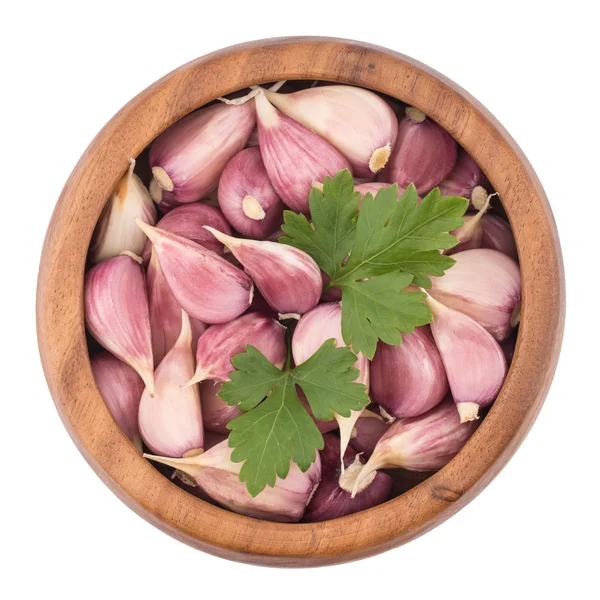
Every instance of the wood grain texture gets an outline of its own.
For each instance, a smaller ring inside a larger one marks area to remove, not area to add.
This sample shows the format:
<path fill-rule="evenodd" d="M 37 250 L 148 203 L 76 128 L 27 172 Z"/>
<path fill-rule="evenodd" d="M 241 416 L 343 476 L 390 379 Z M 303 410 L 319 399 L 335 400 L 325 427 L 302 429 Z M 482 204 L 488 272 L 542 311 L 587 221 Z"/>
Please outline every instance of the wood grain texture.
<path fill-rule="evenodd" d="M 137 513 L 178 540 L 225 558 L 268 565 L 311 566 L 342 562 L 368 556 L 405 543 L 429 530 L 462 508 L 491 481 L 515 452 L 537 416 L 553 376 L 561 344 L 565 307 L 564 273 L 557 232 L 548 202 L 534 171 L 514 141 L 489 112 L 457 85 L 420 63 L 392 51 L 352 41 L 323 38 L 286 38 L 258 41 L 222 50 L 184 65 L 149 87 L 125 106 L 93 140 L 66 183 L 51 220 L 43 250 L 38 281 L 37 320 L 39 346 L 46 377 L 59 414 L 79 450 L 106 484 Z M 523 276 L 523 310 L 515 357 L 499 397 L 479 429 L 456 458 L 443 469 L 403 495 L 373 509 L 329 522 L 293 525 L 264 522 L 227 512 L 187 494 L 161 475 L 137 453 L 111 417 L 94 383 L 85 341 L 83 307 L 83 279 L 86 253 L 96 221 L 111 191 L 128 166 L 127 156 L 136 156 L 167 126 L 208 101 L 246 86 L 281 79 L 321 79 L 369 87 L 418 107 L 448 130 L 474 157 L 499 193 L 515 233 Z"/>

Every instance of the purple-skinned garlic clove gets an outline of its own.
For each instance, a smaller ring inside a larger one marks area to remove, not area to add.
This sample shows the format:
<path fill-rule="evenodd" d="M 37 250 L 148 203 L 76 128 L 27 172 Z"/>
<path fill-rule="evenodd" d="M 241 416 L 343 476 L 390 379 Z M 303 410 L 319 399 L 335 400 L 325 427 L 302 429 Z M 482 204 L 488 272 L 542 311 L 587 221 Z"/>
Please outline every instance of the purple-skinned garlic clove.
<path fill-rule="evenodd" d="M 270 103 L 263 91 L 255 97 L 260 149 L 263 161 L 271 183 L 284 203 L 295 212 L 309 214 L 309 195 L 313 181 L 323 181 L 326 176 L 332 177 L 342 169 L 352 169 L 347 159 L 329 143 L 312 131 L 282 113 Z"/>
<path fill-rule="evenodd" d="M 460 227 L 450 232 L 454 236 L 459 240 L 458 244 L 452 248 L 441 252 L 444 254 L 450 255 L 467 250 L 481 248 L 483 245 L 483 229 L 482 220 L 486 212 L 489 208 L 491 196 L 488 196 L 477 213 L 469 213 L 463 216 L 463 225 Z"/>
<path fill-rule="evenodd" d="M 486 202 L 489 194 L 486 188 L 489 184 L 483 172 L 470 155 L 462 148 L 459 151 L 455 166 L 449 174 L 438 186 L 442 196 L 459 196 L 470 200 L 471 207 L 476 210 L 480 210 Z"/>
<path fill-rule="evenodd" d="M 391 346 L 380 341 L 371 363 L 371 389 L 374 400 L 390 415 L 397 418 L 418 416 L 431 409 L 444 399 L 448 391 L 448 382 L 442 361 L 428 326 L 416 327 L 412 334 L 403 334 L 401 345 Z"/>
<path fill-rule="evenodd" d="M 256 518 L 279 522 L 298 522 L 303 516 L 306 506 L 318 485 L 321 478 L 321 464 L 318 452 L 315 461 L 304 474 L 295 463 L 291 463 L 289 473 L 285 479 L 277 478 L 274 487 L 267 487 L 254 498 L 249 494 L 244 483 L 239 481 L 239 474 L 243 463 L 231 462 L 232 448 L 228 448 L 228 441 L 226 440 L 199 455 L 182 459 L 174 459 L 160 456 L 144 455 L 148 459 L 168 465 L 186 473 L 195 479 L 196 483 L 215 501 L 236 513 Z"/>
<path fill-rule="evenodd" d="M 136 221 L 152 242 L 160 265 L 169 287 L 180 307 L 191 317 L 208 324 L 227 323 L 242 314 L 251 304 L 253 292 L 253 283 L 249 276 L 220 256 L 198 244 L 175 234 Z"/>
<path fill-rule="evenodd" d="M 218 396 L 222 384 L 211 380 L 204 380 L 199 384 L 203 419 L 205 429 L 212 432 L 223 434 L 228 434 L 227 424 L 234 418 L 242 414 L 236 405 L 230 406 Z"/>
<path fill-rule="evenodd" d="M 441 277 L 432 277 L 432 289 L 427 291 L 431 296 L 445 305 L 468 315 L 489 331 L 496 340 L 501 341 L 507 338 L 519 320 L 521 297 L 521 279 L 519 267 L 513 259 L 496 250 L 480 248 L 463 251 L 451 256 L 457 262 Z"/>
<path fill-rule="evenodd" d="M 252 278 L 256 286 L 269 305 L 282 314 L 304 314 L 318 304 L 322 290 L 322 281 L 321 272 L 317 264 L 310 255 L 294 247 L 275 242 L 244 239 L 231 237 L 211 228 L 207 227 L 217 239 L 227 246 Z"/>
<path fill-rule="evenodd" d="M 359 418 L 356 422 L 351 434 L 350 445 L 355 451 L 362 453 L 364 457 L 369 458 L 380 439 L 389 427 L 389 423 L 380 415 L 370 410 L 364 410 Z"/>
<path fill-rule="evenodd" d="M 444 365 L 453 399 L 456 404 L 461 422 L 469 421 L 479 418 L 479 408 L 487 406 L 495 400 L 504 382 L 507 372 L 506 358 L 498 342 L 480 325 L 467 315 L 447 307 L 428 296 L 426 301 L 433 315 L 431 329 Z"/>
<path fill-rule="evenodd" d="M 284 206 L 277 193 L 271 184 L 264 165 L 259 147 L 245 149 L 235 155 L 227 165 L 220 178 L 218 192 L 219 205 L 223 213 L 231 225 L 242 235 L 255 239 L 265 239 L 279 228 L 283 221 L 283 212 Z"/>
<path fill-rule="evenodd" d="M 202 198 L 216 187 L 220 176 L 227 162 L 238 152 L 243 149 L 255 125 L 256 117 L 253 103 L 248 103 L 234 106 L 218 103 L 194 112 L 178 121 L 158 136 L 151 146 L 149 159 L 155 183 L 151 192 L 155 201 L 162 202 L 162 194 L 156 198 L 157 187 L 169 194 L 166 200 L 182 203 L 194 202 Z"/>
<path fill-rule="evenodd" d="M 439 125 L 430 119 L 421 111 L 413 107 L 407 107 L 404 115 L 399 123 L 398 135 L 394 150 L 387 166 L 380 174 L 378 179 L 384 181 L 397 182 L 400 188 L 406 188 L 410 183 L 414 184 L 419 195 L 427 193 L 445 179 L 455 166 L 457 155 L 457 145 L 453 138 Z"/>
<path fill-rule="evenodd" d="M 98 389 L 114 419 L 139 452 L 142 453 L 142 445 L 138 427 L 138 411 L 141 397 L 145 386 L 138 374 L 131 367 L 108 352 L 102 352 L 91 357 L 91 366 Z"/>
<path fill-rule="evenodd" d="M 155 389 L 153 397 L 145 390 L 140 401 L 138 424 L 143 441 L 152 452 L 170 457 L 179 457 L 190 456 L 203 451 L 204 445 L 204 434 L 200 398 L 197 385 L 186 386 L 194 371 L 194 360 L 192 348 L 192 331 L 188 315 L 182 311 L 182 326 L 180 336 L 155 371 Z"/>
<path fill-rule="evenodd" d="M 501 217 L 493 214 L 485 214 L 481 220 L 481 224 L 483 232 L 482 237 L 482 247 L 496 250 L 510 257 L 516 261 L 518 258 L 518 253 L 512 230 L 508 222 Z"/>
<path fill-rule="evenodd" d="M 230 360 L 238 354 L 244 352 L 247 345 L 252 345 L 257 349 L 271 362 L 280 369 L 283 365 L 286 357 L 285 327 L 276 320 L 258 313 L 250 313 L 241 316 L 229 323 L 210 326 L 198 341 L 196 352 L 196 367 L 194 375 L 190 380 L 189 384 L 209 380 L 223 382 L 229 380 L 229 375 L 234 368 Z"/>
<path fill-rule="evenodd" d="M 128 254 L 109 259 L 91 268 L 85 276 L 84 289 L 84 310 L 87 329 L 100 345 L 133 368 L 140 376 L 152 394 L 154 386 L 151 332 L 145 276 L 137 258 Z"/>

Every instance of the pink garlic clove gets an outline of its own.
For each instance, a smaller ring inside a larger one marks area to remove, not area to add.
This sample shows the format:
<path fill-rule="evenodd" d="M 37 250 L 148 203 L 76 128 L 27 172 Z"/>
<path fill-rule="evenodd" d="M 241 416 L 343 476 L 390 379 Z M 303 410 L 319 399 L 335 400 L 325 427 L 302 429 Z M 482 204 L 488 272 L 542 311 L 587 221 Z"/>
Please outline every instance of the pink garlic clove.
<path fill-rule="evenodd" d="M 156 138 L 150 149 L 149 159 L 154 179 L 160 188 L 169 194 L 167 200 L 183 203 L 198 201 L 216 187 L 221 173 L 229 160 L 244 147 L 254 127 L 256 119 L 253 103 L 234 106 L 218 103 L 194 112 L 175 123 Z"/>
<path fill-rule="evenodd" d="M 507 366 L 505 356 L 498 342 L 480 325 L 467 315 L 447 307 L 428 296 L 426 301 L 433 315 L 431 330 L 443 361 L 453 399 L 457 406 L 461 422 L 469 421 L 478 418 L 479 408 L 491 404 L 498 395 L 507 374 Z"/>
<path fill-rule="evenodd" d="M 229 380 L 229 375 L 234 368 L 231 363 L 231 358 L 244 351 L 247 345 L 251 345 L 258 349 L 269 361 L 279 368 L 285 363 L 286 353 L 285 333 L 287 329 L 274 319 L 257 313 L 248 313 L 228 323 L 209 327 L 199 339 L 196 352 L 196 369 L 194 375 L 190 380 L 189 384 L 209 380 L 223 382 Z"/>
<path fill-rule="evenodd" d="M 428 326 L 416 327 L 412 334 L 403 334 L 401 345 L 391 346 L 379 341 L 374 357 L 371 362 L 371 388 L 374 400 L 392 417 L 413 417 L 424 413 L 440 403 L 448 392 L 448 383 L 443 363 Z"/>
<path fill-rule="evenodd" d="M 458 244 L 452 248 L 441 252 L 444 254 L 450 255 L 467 250 L 481 248 L 483 245 L 483 231 L 482 220 L 490 204 L 491 194 L 482 205 L 480 210 L 476 214 L 471 213 L 463 216 L 463 225 L 457 229 L 449 232 L 459 240 Z"/>
<path fill-rule="evenodd" d="M 518 322 L 521 298 L 521 278 L 519 268 L 516 262 L 507 256 L 495 250 L 481 248 L 463 251 L 453 255 L 456 264 L 441 277 L 431 277 L 433 286 L 428 292 L 432 297 L 449 307 L 464 313 L 474 319 L 488 331 L 499 341 L 506 339 Z"/>
<path fill-rule="evenodd" d="M 215 324 L 228 322 L 240 315 L 249 307 L 252 300 L 253 288 L 252 280 L 240 269 L 232 265 L 220 256 L 193 242 L 170 232 L 146 225 L 138 221 L 138 224 L 150 239 L 156 252 L 158 260 L 168 284 L 179 306 L 192 317 L 204 323 Z"/>
<path fill-rule="evenodd" d="M 493 214 L 485 214 L 481 220 L 481 224 L 483 232 L 482 239 L 482 247 L 496 250 L 518 261 L 518 253 L 513 234 L 509 223 L 501 217 Z"/>
<path fill-rule="evenodd" d="M 146 389 L 142 396 L 139 408 L 139 429 L 143 440 L 151 451 L 170 457 L 190 456 L 203 450 L 204 444 L 202 415 L 199 392 L 197 386 L 184 386 L 194 372 L 194 361 L 192 347 L 192 331 L 188 315 L 182 311 L 182 326 L 180 336 L 155 371 L 155 391 L 152 397 Z"/>
<path fill-rule="evenodd" d="M 265 239 L 279 228 L 283 221 L 283 212 L 284 206 L 269 180 L 261 155 L 260 149 L 257 147 L 244 149 L 233 157 L 221 175 L 218 192 L 219 204 L 224 215 L 235 229 L 243 235 L 255 239 Z"/>
<path fill-rule="evenodd" d="M 279 522 L 298 522 L 303 516 L 305 508 L 321 478 L 321 466 L 318 452 L 315 461 L 304 474 L 295 463 L 291 463 L 289 473 L 285 479 L 277 478 L 273 488 L 267 486 L 260 494 L 253 498 L 248 492 L 245 484 L 238 479 L 242 463 L 233 463 L 230 458 L 232 451 L 226 440 L 202 454 L 190 458 L 178 459 L 148 455 L 143 455 L 149 459 L 171 466 L 186 473 L 194 478 L 197 483 L 210 497 L 221 505 L 237 513 L 256 518 Z"/>
<path fill-rule="evenodd" d="M 134 172 L 136 161 L 129 158 L 130 166 L 127 172 L 122 178 L 105 206 L 96 226 L 89 251 L 91 261 L 95 264 L 120 255 L 123 251 L 128 251 L 140 256 L 148 239 L 135 223 L 136 218 L 151 225 L 155 224 L 157 216 L 155 206 L 148 191 L 140 179 Z"/>
<path fill-rule="evenodd" d="M 138 426 L 138 411 L 141 397 L 145 387 L 143 381 L 133 369 L 122 361 L 107 352 L 102 352 L 91 357 L 91 366 L 98 389 L 114 419 L 139 452 L 142 453 L 142 446 Z"/>
<path fill-rule="evenodd" d="M 479 211 L 484 205 L 489 194 L 486 188 L 489 184 L 485 176 L 480 168 L 469 154 L 462 148 L 459 151 L 455 166 L 449 174 L 438 186 L 442 196 L 458 196 L 463 197 L 471 201 L 471 207 Z"/>
<path fill-rule="evenodd" d="M 394 150 L 387 166 L 380 174 L 379 180 L 397 182 L 401 188 L 405 188 L 411 183 L 415 184 L 419 196 L 427 193 L 447 177 L 454 167 L 457 157 L 457 145 L 453 138 L 440 126 L 415 107 L 407 107 L 404 116 L 399 123 L 398 136 Z"/>
<path fill-rule="evenodd" d="M 240 261 L 262 295 L 275 310 L 283 314 L 297 313 L 303 314 L 318 304 L 322 289 L 321 272 L 317 264 L 307 253 L 294 247 L 274 242 L 243 239 L 228 236 L 209 227 L 206 227 L 215 237 L 229 248 L 234 256 Z"/>
<path fill-rule="evenodd" d="M 364 410 L 360 417 L 356 422 L 351 434 L 350 445 L 354 450 L 363 454 L 366 458 L 370 457 L 379 440 L 389 427 L 389 423 L 386 422 L 383 417 L 369 410 Z"/>
<path fill-rule="evenodd" d="M 353 488 L 353 494 L 376 471 L 383 468 L 402 468 L 410 471 L 425 472 L 439 470 L 449 462 L 462 448 L 477 428 L 478 422 L 474 421 L 463 423 L 461 422 L 452 399 L 448 398 L 426 413 L 417 417 L 401 419 L 393 423 L 379 441 L 371 456 L 357 478 Z"/>
<path fill-rule="evenodd" d="M 155 227 L 160 229 L 188 239 L 220 255 L 223 255 L 223 245 L 204 229 L 204 225 L 209 225 L 227 234 L 231 233 L 230 225 L 218 209 L 203 203 L 191 203 L 176 207 L 159 220 Z M 143 252 L 142 257 L 145 264 L 150 258 L 152 243 L 148 240 Z"/>
<path fill-rule="evenodd" d="M 234 418 L 242 414 L 236 405 L 230 406 L 218 396 L 222 384 L 211 380 L 205 380 L 200 383 L 200 393 L 204 426 L 206 430 L 222 434 L 229 434 L 227 424 Z"/>
<path fill-rule="evenodd" d="M 84 310 L 87 329 L 100 345 L 133 368 L 140 376 L 152 394 L 154 386 L 151 330 L 144 272 L 137 260 L 128 254 L 106 260 L 90 269 L 85 277 L 84 290 Z"/>
<path fill-rule="evenodd" d="M 282 112 L 327 141 L 338 150 L 349 160 L 356 177 L 371 177 L 387 164 L 398 133 L 398 123 L 394 112 L 384 100 L 369 90 L 347 85 L 332 85 L 310 88 L 289 94 L 284 94 L 265 91 L 266 98 Z"/>
<path fill-rule="evenodd" d="M 308 200 L 313 181 L 323 181 L 326 176 L 332 177 L 342 169 L 352 169 L 347 159 L 330 144 L 318 135 L 279 111 L 268 100 L 265 93 L 261 92 L 255 97 L 260 148 L 265 167 L 273 187 L 286 205 L 293 211 L 309 215 Z"/>
<path fill-rule="evenodd" d="M 381 472 L 375 473 L 364 481 L 361 491 L 353 498 L 351 494 L 355 480 L 363 468 L 360 458 L 352 448 L 348 447 L 344 455 L 344 469 L 342 473 L 340 454 L 339 440 L 333 434 L 325 434 L 324 439 L 324 449 L 320 451 L 321 459 L 321 481 L 306 509 L 303 521 L 312 522 L 318 522 L 337 518 L 364 510 L 385 502 L 389 498 L 392 487 L 392 480 L 389 475 Z"/>

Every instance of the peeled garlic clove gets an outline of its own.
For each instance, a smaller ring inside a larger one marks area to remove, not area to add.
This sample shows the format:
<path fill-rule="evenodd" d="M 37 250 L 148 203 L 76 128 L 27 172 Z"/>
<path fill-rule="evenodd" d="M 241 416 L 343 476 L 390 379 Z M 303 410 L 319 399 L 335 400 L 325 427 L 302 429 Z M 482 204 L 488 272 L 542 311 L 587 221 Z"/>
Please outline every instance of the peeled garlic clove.
<path fill-rule="evenodd" d="M 449 174 L 438 186 L 442 196 L 459 196 L 471 200 L 471 205 L 475 210 L 480 210 L 486 202 L 488 195 L 486 188 L 489 185 L 487 179 L 480 168 L 469 154 L 462 148 L 459 151 L 455 166 Z"/>
<path fill-rule="evenodd" d="M 267 487 L 254 498 L 248 493 L 245 484 L 238 479 L 242 464 L 231 462 L 232 448 L 228 448 L 228 441 L 226 440 L 199 455 L 182 459 L 173 459 L 157 456 L 143 455 L 147 458 L 171 466 L 184 472 L 193 477 L 199 486 L 215 501 L 234 512 L 256 518 L 279 522 L 297 522 L 302 518 L 305 508 L 321 478 L 321 465 L 318 451 L 315 461 L 304 474 L 295 463 L 291 463 L 289 473 L 285 479 L 277 478 L 274 488 Z"/>
<path fill-rule="evenodd" d="M 377 350 L 371 362 L 371 388 L 374 400 L 392 417 L 412 417 L 422 414 L 441 402 L 448 392 L 448 383 L 442 360 L 433 340 L 428 326 L 416 327 L 413 333 L 403 335 L 401 345 L 391 346 L 382 342 L 378 343 Z"/>
<path fill-rule="evenodd" d="M 482 326 L 465 314 L 449 308 L 428 296 L 426 301 L 433 315 L 431 329 L 446 371 L 452 396 L 457 406 L 461 422 L 470 421 L 478 418 L 479 408 L 491 404 L 498 395 L 507 374 L 507 366 L 504 354 L 499 344 Z"/>
<path fill-rule="evenodd" d="M 338 172 L 346 168 L 351 170 L 350 164 L 346 158 L 329 143 L 318 135 L 276 109 L 269 101 L 263 91 L 255 97 L 260 148 L 265 167 L 273 187 L 286 205 L 293 211 L 309 215 L 308 200 L 313 181 L 323 181 L 326 176 L 332 177 Z"/>
<path fill-rule="evenodd" d="M 152 394 L 154 384 L 151 333 L 145 277 L 142 268 L 136 259 L 129 255 L 124 255 L 109 259 L 91 268 L 85 276 L 84 291 L 84 308 L 86 325 L 91 335 L 106 349 L 133 368 L 139 375 Z"/>
<path fill-rule="evenodd" d="M 519 268 L 516 262 L 507 256 L 495 250 L 481 248 L 463 251 L 453 255 L 456 262 L 442 277 L 432 277 L 433 288 L 427 291 L 432 297 L 449 307 L 464 313 L 475 320 L 500 341 L 506 339 L 518 321 L 521 298 L 521 278 Z"/>
<path fill-rule="evenodd" d="M 404 116 L 399 122 L 398 135 L 394 149 L 388 165 L 381 173 L 379 179 L 383 181 L 397 182 L 401 188 L 406 188 L 411 182 L 415 185 L 419 195 L 427 193 L 447 177 L 454 167 L 457 159 L 457 145 L 453 138 L 440 126 L 415 107 L 407 107 Z"/>
<path fill-rule="evenodd" d="M 371 455 L 379 440 L 387 430 L 390 425 L 381 416 L 369 410 L 364 410 L 359 418 L 356 422 L 351 434 L 350 445 L 355 451 L 362 453 L 367 459 Z"/>
<path fill-rule="evenodd" d="M 146 276 L 154 363 L 156 367 L 174 345 L 180 334 L 182 326 L 181 310 L 167 283 L 157 258 L 156 252 L 152 252 Z M 195 319 L 190 319 L 192 330 L 192 347 L 195 348 L 199 338 L 206 329 L 206 325 Z"/>
<path fill-rule="evenodd" d="M 240 315 L 249 307 L 252 300 L 253 288 L 252 280 L 240 269 L 234 266 L 215 253 L 208 250 L 202 246 L 173 233 L 149 226 L 138 221 L 139 225 L 151 241 L 168 284 L 179 306 L 192 317 L 204 323 L 213 324 L 228 322 Z"/>
<path fill-rule="evenodd" d="M 220 255 L 223 255 L 223 246 L 214 236 L 204 229 L 204 225 L 208 225 L 229 235 L 232 231 L 229 224 L 223 215 L 218 209 L 203 203 L 191 203 L 176 207 L 159 220 L 155 227 L 160 229 L 188 239 Z M 150 258 L 152 242 L 148 241 L 142 255 L 145 264 Z"/>
<path fill-rule="evenodd" d="M 217 186 L 219 177 L 228 161 L 244 147 L 254 127 L 256 118 L 253 103 L 249 102 L 245 104 L 235 106 L 218 103 L 194 112 L 178 121 L 158 136 L 151 146 L 149 158 L 153 176 L 159 187 L 170 194 L 169 199 L 183 203 L 197 201 Z"/>
<path fill-rule="evenodd" d="M 356 177 L 371 177 L 387 164 L 398 133 L 398 123 L 393 111 L 385 101 L 374 93 L 365 89 L 344 84 L 310 88 L 289 94 L 284 94 L 265 91 L 266 98 L 282 112 L 326 140 L 338 150 L 349 160 Z"/>
<path fill-rule="evenodd" d="M 236 405 L 230 406 L 218 396 L 218 394 L 222 384 L 211 380 L 205 380 L 200 383 L 200 393 L 204 426 L 209 431 L 224 434 L 228 434 L 227 424 L 234 418 L 242 414 Z"/>
<path fill-rule="evenodd" d="M 315 423 L 317 427 L 321 433 L 327 433 L 333 431 L 338 428 L 338 424 L 335 419 L 327 420 L 316 419 L 314 415 L 306 397 L 304 393 L 300 388 L 296 388 L 297 392 L 300 402 L 311 417 Z"/>
<path fill-rule="evenodd" d="M 351 494 L 354 482 L 363 467 L 360 458 L 353 449 L 349 447 L 344 454 L 344 461 L 345 469 L 342 474 L 339 441 L 333 434 L 325 434 L 324 439 L 324 449 L 320 452 L 321 458 L 321 481 L 306 510 L 304 520 L 308 522 L 318 522 L 337 518 L 364 510 L 385 502 L 389 498 L 392 487 L 392 479 L 385 473 L 375 473 L 364 481 L 364 486 L 354 499 Z"/>
<path fill-rule="evenodd" d="M 138 410 L 142 394 L 144 390 L 144 383 L 137 373 L 129 366 L 106 351 L 91 357 L 91 366 L 98 389 L 114 419 L 139 452 L 142 452 L 141 439 L 138 428 Z"/>
<path fill-rule="evenodd" d="M 283 314 L 295 313 L 303 314 L 318 304 L 322 289 L 321 271 L 315 261 L 307 253 L 294 247 L 274 242 L 235 238 L 221 233 L 212 228 L 206 227 L 217 239 L 227 246 L 244 267 L 265 299 L 274 309 Z"/>
<path fill-rule="evenodd" d="M 481 224 L 483 232 L 482 237 L 482 247 L 496 250 L 518 261 L 518 256 L 517 249 L 512 231 L 508 222 L 503 218 L 493 214 L 485 214 L 481 220 Z"/>
<path fill-rule="evenodd" d="M 194 361 L 192 347 L 192 331 L 188 315 L 182 311 L 182 326 L 180 336 L 155 371 L 155 389 L 153 397 L 146 389 L 143 393 L 139 408 L 139 427 L 142 438 L 151 451 L 170 457 L 180 457 L 201 452 L 204 446 L 202 414 L 198 386 L 184 386 L 194 373 Z"/>
<path fill-rule="evenodd" d="M 379 441 L 367 463 L 358 476 L 353 488 L 353 492 L 358 490 L 377 470 L 384 468 L 402 468 L 410 471 L 425 472 L 439 470 L 454 458 L 474 432 L 478 424 L 477 420 L 462 424 L 453 401 L 450 397 L 426 413 L 417 417 L 401 419 L 393 423 Z"/>
<path fill-rule="evenodd" d="M 129 251 L 137 255 L 141 255 L 147 240 L 144 234 L 135 223 L 136 218 L 151 225 L 155 224 L 157 216 L 155 206 L 148 191 L 138 176 L 134 173 L 135 159 L 130 159 L 130 166 L 127 172 L 122 178 L 105 206 L 96 226 L 89 252 L 91 260 L 94 264 L 118 256 L 125 251 Z"/>
<path fill-rule="evenodd" d="M 286 353 L 285 333 L 287 329 L 276 320 L 257 313 L 249 313 L 225 324 L 211 326 L 199 339 L 196 352 L 196 370 L 189 383 L 205 381 L 209 379 L 218 382 L 229 381 L 229 375 L 234 368 L 231 362 L 231 358 L 244 351 L 247 345 L 252 345 L 277 367 L 281 368 L 285 362 Z"/>
<path fill-rule="evenodd" d="M 224 215 L 235 229 L 245 236 L 255 239 L 265 239 L 279 228 L 283 221 L 283 212 L 284 206 L 275 190 L 271 184 L 264 165 L 259 147 L 243 149 L 229 162 L 220 178 L 218 192 L 219 204 Z"/>

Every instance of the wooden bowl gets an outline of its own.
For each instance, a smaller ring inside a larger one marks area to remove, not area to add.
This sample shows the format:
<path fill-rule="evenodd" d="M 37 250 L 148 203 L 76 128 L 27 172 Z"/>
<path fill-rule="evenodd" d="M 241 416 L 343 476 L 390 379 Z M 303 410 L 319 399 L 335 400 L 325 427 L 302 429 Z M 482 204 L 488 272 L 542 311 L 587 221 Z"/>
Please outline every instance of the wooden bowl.
<path fill-rule="evenodd" d="M 372 555 L 410 541 L 444 521 L 474 498 L 498 473 L 520 445 L 539 412 L 553 376 L 561 344 L 565 307 L 565 287 L 559 240 L 549 204 L 534 171 L 512 138 L 488 111 L 460 87 L 433 70 L 401 54 L 375 46 L 344 40 L 312 37 L 272 39 L 235 46 L 192 61 L 153 84 L 120 110 L 90 144 L 66 183 L 48 229 L 40 267 L 37 298 L 37 326 L 40 351 L 47 381 L 59 414 L 79 450 L 103 481 L 134 511 L 170 535 L 197 548 L 230 559 L 267 565 L 310 566 L 338 563 Z M 502 391 L 485 420 L 460 453 L 446 467 L 401 496 L 369 510 L 335 520 L 313 524 L 282 524 L 255 520 L 212 506 L 176 487 L 141 457 L 115 423 L 96 388 L 90 365 L 84 327 L 83 284 L 86 255 L 94 227 L 108 196 L 128 166 L 127 157 L 136 156 L 167 126 L 211 100 L 247 86 L 282 79 L 320 79 L 362 86 L 393 96 L 420 109 L 443 126 L 474 157 L 500 195 L 515 234 L 523 281 L 522 317 L 514 359 Z"/>

